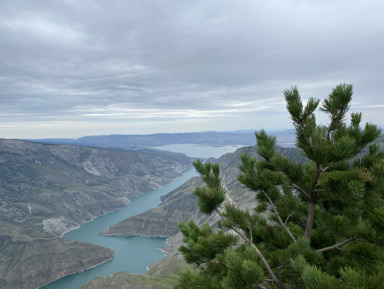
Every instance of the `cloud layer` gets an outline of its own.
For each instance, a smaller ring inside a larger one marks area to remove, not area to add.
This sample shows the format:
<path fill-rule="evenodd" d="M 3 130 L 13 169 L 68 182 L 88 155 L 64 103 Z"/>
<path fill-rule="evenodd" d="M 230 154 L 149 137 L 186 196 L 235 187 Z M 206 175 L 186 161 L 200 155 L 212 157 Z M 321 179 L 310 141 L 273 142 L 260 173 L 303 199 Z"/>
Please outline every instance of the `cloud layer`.
<path fill-rule="evenodd" d="M 364 112 L 364 120 L 383 124 L 381 116 L 384 104 L 381 88 L 384 44 L 384 1 L 309 1 L 201 0 L 191 1 L 169 0 L 96 0 L 38 1 L 18 0 L 0 3 L 0 137 L 36 138 L 45 137 L 75 137 L 92 134 L 169 132 L 274 128 L 288 128 L 290 123 L 281 91 L 297 84 L 304 99 L 311 96 L 323 98 L 339 83 L 354 83 L 355 93 L 352 109 Z"/>

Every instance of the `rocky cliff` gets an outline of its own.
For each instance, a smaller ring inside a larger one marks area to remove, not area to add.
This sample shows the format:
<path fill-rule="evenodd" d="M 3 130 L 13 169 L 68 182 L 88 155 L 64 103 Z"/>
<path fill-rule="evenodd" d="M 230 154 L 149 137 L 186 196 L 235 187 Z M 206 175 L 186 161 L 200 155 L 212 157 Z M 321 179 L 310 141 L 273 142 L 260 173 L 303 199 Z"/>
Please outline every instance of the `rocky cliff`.
<path fill-rule="evenodd" d="M 197 210 L 197 199 L 195 195 L 191 193 L 191 190 L 194 186 L 201 185 L 201 181 L 197 176 L 188 181 L 179 188 L 166 195 L 161 197 L 161 204 L 157 207 L 149 210 L 143 213 L 124 220 L 113 226 L 101 232 L 102 235 L 131 235 L 154 236 L 170 237 L 178 233 L 179 229 L 177 223 L 181 221 L 187 222 Z"/>
<path fill-rule="evenodd" d="M 113 258 L 113 251 L 109 249 L 89 244 L 71 241 L 49 233 L 45 233 L 34 229 L 27 229 L 0 222 L 0 288 L 7 289 L 33 289 L 54 281 L 64 276 L 82 271 L 86 268 L 94 267 Z"/>

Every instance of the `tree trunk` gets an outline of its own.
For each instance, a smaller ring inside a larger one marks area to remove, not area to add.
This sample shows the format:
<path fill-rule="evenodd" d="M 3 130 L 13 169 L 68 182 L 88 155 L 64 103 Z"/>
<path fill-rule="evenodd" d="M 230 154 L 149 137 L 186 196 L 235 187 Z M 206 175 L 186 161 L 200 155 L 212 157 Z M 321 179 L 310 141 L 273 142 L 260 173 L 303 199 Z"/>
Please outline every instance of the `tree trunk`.
<path fill-rule="evenodd" d="M 306 221 L 304 237 L 308 239 L 310 239 L 310 238 L 312 231 L 314 219 L 314 215 L 316 203 L 317 202 L 311 201 L 309 204 L 308 208 L 307 221 Z"/>

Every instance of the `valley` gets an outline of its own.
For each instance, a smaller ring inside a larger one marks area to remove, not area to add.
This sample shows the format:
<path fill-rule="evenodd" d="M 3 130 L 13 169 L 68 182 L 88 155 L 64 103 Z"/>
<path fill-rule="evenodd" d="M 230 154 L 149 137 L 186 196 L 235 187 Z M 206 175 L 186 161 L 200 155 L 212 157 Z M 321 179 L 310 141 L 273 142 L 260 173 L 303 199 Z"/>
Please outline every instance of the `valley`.
<path fill-rule="evenodd" d="M 0 234 L 0 283 L 2 288 L 35 289 L 66 275 L 80 272 L 110 260 L 114 253 L 109 249 L 59 238 L 64 233 L 94 218 L 123 207 L 130 203 L 131 198 L 163 187 L 191 167 L 191 159 L 181 154 L 154 152 L 124 151 L 69 145 L 56 145 L 14 140 L 0 140 L 0 219 L 2 223 Z"/>
<path fill-rule="evenodd" d="M 184 155 L 150 149 L 109 149 L 76 145 L 62 145 L 10 140 L 0 140 L 0 169 L 2 173 L 0 193 L 1 208 L 0 215 L 4 228 L 18 228 L 0 231 L 0 248 L 3 258 L 0 267 L 0 281 L 4 288 L 34 289 L 66 275 L 79 272 L 110 260 L 113 252 L 102 247 L 71 241 L 57 237 L 85 222 L 128 205 L 135 196 L 161 188 L 189 168 L 193 158 Z M 111 224 L 99 230 L 103 236 L 130 236 L 134 235 L 167 237 L 167 246 L 161 247 L 167 256 L 157 263 L 150 266 L 150 270 L 139 274 L 124 272 L 94 279 L 81 287 L 82 289 L 99 288 L 125 288 L 123 284 L 134 284 L 135 288 L 172 288 L 174 274 L 181 268 L 186 266 L 177 249 L 183 242 L 176 223 L 193 219 L 197 224 L 208 223 L 214 226 L 218 219 L 214 214 L 208 217 L 198 213 L 197 200 L 192 189 L 202 183 L 198 177 L 194 177 L 161 197 L 161 202 L 157 207 L 125 217 L 121 222 Z M 216 160 L 212 159 L 207 160 L 219 163 L 226 188 L 231 199 L 240 208 L 251 207 L 255 205 L 254 193 L 240 185 L 236 179 L 241 152 L 257 157 L 254 146 L 238 148 L 234 153 L 225 154 Z M 25 250 L 18 249 L 20 244 L 38 254 L 45 244 L 42 240 L 50 240 L 50 253 L 43 259 L 25 257 Z M 307 161 L 295 148 L 277 148 L 284 156 L 302 162 Z M 69 252 L 62 264 L 54 260 L 59 256 L 51 252 Z M 89 249 L 93 258 L 70 258 L 74 252 L 77 256 L 86 256 Z M 33 272 L 36 280 L 29 282 L 28 271 Z M 5 252 L 17 252 L 12 256 L 13 262 Z M 9 232 L 17 232 L 17 236 L 11 236 Z M 58 269 L 51 269 L 53 262 Z M 74 246 L 79 251 L 71 251 Z"/>

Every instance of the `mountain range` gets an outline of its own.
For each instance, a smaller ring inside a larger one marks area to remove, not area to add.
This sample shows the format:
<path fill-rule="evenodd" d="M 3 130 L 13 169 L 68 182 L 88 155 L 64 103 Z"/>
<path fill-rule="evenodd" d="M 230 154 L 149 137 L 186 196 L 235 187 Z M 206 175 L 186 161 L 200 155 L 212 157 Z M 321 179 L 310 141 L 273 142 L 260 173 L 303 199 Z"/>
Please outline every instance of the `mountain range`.
<path fill-rule="evenodd" d="M 161 187 L 167 184 L 182 172 L 190 168 L 192 159 L 183 155 L 151 149 L 155 147 L 168 144 L 183 143 L 217 145 L 247 144 L 256 142 L 252 132 L 236 132 L 228 133 L 206 132 L 186 134 L 159 134 L 147 136 L 101 136 L 87 137 L 76 140 L 66 140 L 60 139 L 24 141 L 20 140 L 0 140 L 0 287 L 6 289 L 14 288 L 27 289 L 34 289 L 69 274 L 76 273 L 110 260 L 114 255 L 111 250 L 97 246 L 61 239 L 60 235 L 84 222 L 122 207 L 129 203 L 130 198 Z M 214 215 L 207 217 L 199 213 L 196 196 L 192 193 L 194 187 L 203 184 L 197 176 L 187 182 L 179 188 L 162 197 L 162 202 L 158 207 L 123 221 L 103 231 L 104 235 L 124 235 L 167 236 L 168 247 L 162 248 L 168 255 L 143 275 L 122 272 L 108 277 L 97 278 L 81 287 L 82 289 L 109 288 L 172 288 L 174 281 L 174 274 L 181 268 L 187 266 L 176 249 L 182 244 L 182 238 L 177 225 L 178 222 L 194 219 L 197 224 L 208 223 L 214 226 L 218 218 Z M 255 205 L 255 194 L 237 183 L 238 166 L 240 162 L 240 154 L 245 152 L 257 157 L 254 146 L 239 148 L 235 153 L 227 154 L 216 160 L 207 160 L 220 163 L 223 178 L 229 197 L 238 207 L 251 208 Z M 303 156 L 297 149 L 279 147 L 280 153 L 292 159 L 304 162 Z M 287 143 L 290 147 L 294 141 L 291 131 L 286 131 L 278 135 L 278 143 Z M 384 136 L 377 141 L 383 146 Z"/>
<path fill-rule="evenodd" d="M 133 150 L 139 148 L 148 148 L 162 146 L 172 144 L 195 144 L 215 146 L 234 145 L 242 145 L 247 146 L 254 145 L 255 141 L 254 131 L 246 130 L 240 131 L 221 132 L 213 131 L 189 133 L 162 133 L 146 135 L 113 135 L 87 136 L 76 139 L 62 139 L 58 138 L 54 139 L 41 139 L 29 140 L 42 143 L 65 144 L 73 144 L 87 146 L 116 148 L 129 150 Z M 269 133 L 277 136 L 279 144 L 283 146 L 292 146 L 294 142 L 293 130 L 280 130 L 278 131 L 270 131 Z"/>

